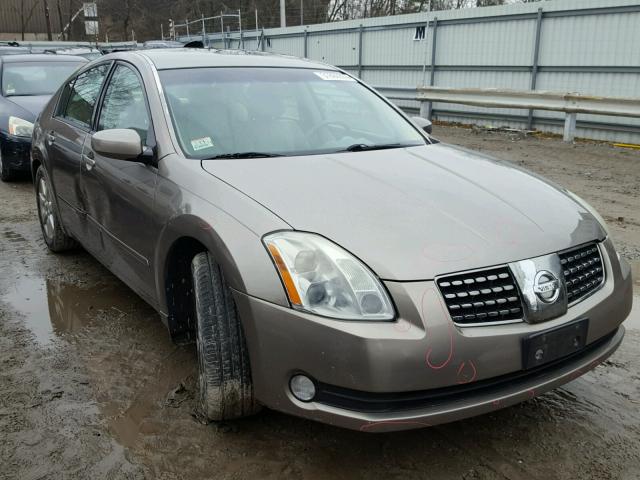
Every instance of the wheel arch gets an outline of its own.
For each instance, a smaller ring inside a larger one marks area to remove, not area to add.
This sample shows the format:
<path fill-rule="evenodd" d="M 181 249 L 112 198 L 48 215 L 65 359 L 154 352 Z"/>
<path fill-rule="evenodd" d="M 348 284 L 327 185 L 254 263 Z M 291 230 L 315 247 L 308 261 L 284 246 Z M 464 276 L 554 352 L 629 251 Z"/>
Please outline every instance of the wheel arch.
<path fill-rule="evenodd" d="M 230 217 L 225 220 L 218 218 L 217 229 L 201 216 L 189 213 L 172 218 L 161 232 L 155 256 L 155 279 L 160 309 L 173 339 L 177 341 L 192 341 L 194 327 L 191 269 L 191 262 L 194 256 L 203 251 L 208 251 L 221 267 L 228 285 L 234 290 L 258 297 L 274 303 L 288 306 L 288 302 L 277 273 L 262 243 L 260 236 Z"/>

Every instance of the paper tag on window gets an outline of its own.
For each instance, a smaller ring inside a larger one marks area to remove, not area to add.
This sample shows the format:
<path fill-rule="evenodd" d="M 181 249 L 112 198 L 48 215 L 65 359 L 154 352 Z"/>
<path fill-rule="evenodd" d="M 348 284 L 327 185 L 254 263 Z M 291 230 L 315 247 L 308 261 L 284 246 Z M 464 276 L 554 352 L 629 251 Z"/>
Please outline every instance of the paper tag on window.
<path fill-rule="evenodd" d="M 194 151 L 198 151 L 203 149 L 210 148 L 214 147 L 214 145 L 211 138 L 209 137 L 201 137 L 203 138 L 199 138 L 191 140 L 191 144 Z"/>
<path fill-rule="evenodd" d="M 324 80 L 335 81 L 355 81 L 353 78 L 347 75 L 340 72 L 330 71 L 315 71 L 314 74 Z"/>

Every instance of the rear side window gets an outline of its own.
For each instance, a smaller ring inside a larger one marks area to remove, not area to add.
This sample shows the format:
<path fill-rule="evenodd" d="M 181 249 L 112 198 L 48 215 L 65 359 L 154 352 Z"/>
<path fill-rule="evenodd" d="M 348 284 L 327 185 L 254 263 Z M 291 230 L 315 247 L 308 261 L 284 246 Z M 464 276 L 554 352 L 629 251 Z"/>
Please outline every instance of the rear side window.
<path fill-rule="evenodd" d="M 74 123 L 87 128 L 90 128 L 94 108 L 101 88 L 109 68 L 109 64 L 103 64 L 84 72 L 66 86 L 62 94 L 58 115 Z"/>

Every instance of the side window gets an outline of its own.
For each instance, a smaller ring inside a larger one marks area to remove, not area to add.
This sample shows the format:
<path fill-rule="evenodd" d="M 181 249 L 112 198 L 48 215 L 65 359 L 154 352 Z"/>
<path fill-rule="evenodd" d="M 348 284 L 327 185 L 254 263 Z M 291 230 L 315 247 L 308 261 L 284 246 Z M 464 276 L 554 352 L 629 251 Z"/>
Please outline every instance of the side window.
<path fill-rule="evenodd" d="M 81 74 L 71 83 L 67 86 L 63 92 L 60 105 L 61 109 L 60 116 L 84 127 L 90 128 L 93 110 L 106 75 L 109 69 L 110 64 L 103 64 L 89 70 Z"/>
<path fill-rule="evenodd" d="M 70 82 L 66 84 L 59 98 L 58 104 L 56 108 L 55 115 L 53 115 L 59 117 L 63 116 L 75 81 L 75 78 L 70 81 Z"/>
<path fill-rule="evenodd" d="M 133 129 L 140 135 L 143 145 L 147 145 L 150 126 L 150 121 L 145 98 L 145 93 L 139 78 L 131 68 L 123 65 L 118 65 L 107 87 L 98 123 L 98 131 L 109 129 Z"/>

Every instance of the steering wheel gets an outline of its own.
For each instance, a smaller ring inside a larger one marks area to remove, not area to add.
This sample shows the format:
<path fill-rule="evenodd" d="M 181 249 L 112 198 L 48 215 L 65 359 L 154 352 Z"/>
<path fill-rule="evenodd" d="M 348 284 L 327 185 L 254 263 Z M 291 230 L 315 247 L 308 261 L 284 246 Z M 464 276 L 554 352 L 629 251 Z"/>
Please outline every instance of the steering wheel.
<path fill-rule="evenodd" d="M 325 121 L 311 128 L 307 133 L 308 136 L 315 136 L 320 130 L 325 129 L 329 131 L 334 138 L 337 138 L 333 133 L 329 127 L 333 126 L 337 126 L 346 132 L 351 132 L 352 130 L 350 126 L 343 122 L 337 121 Z"/>

